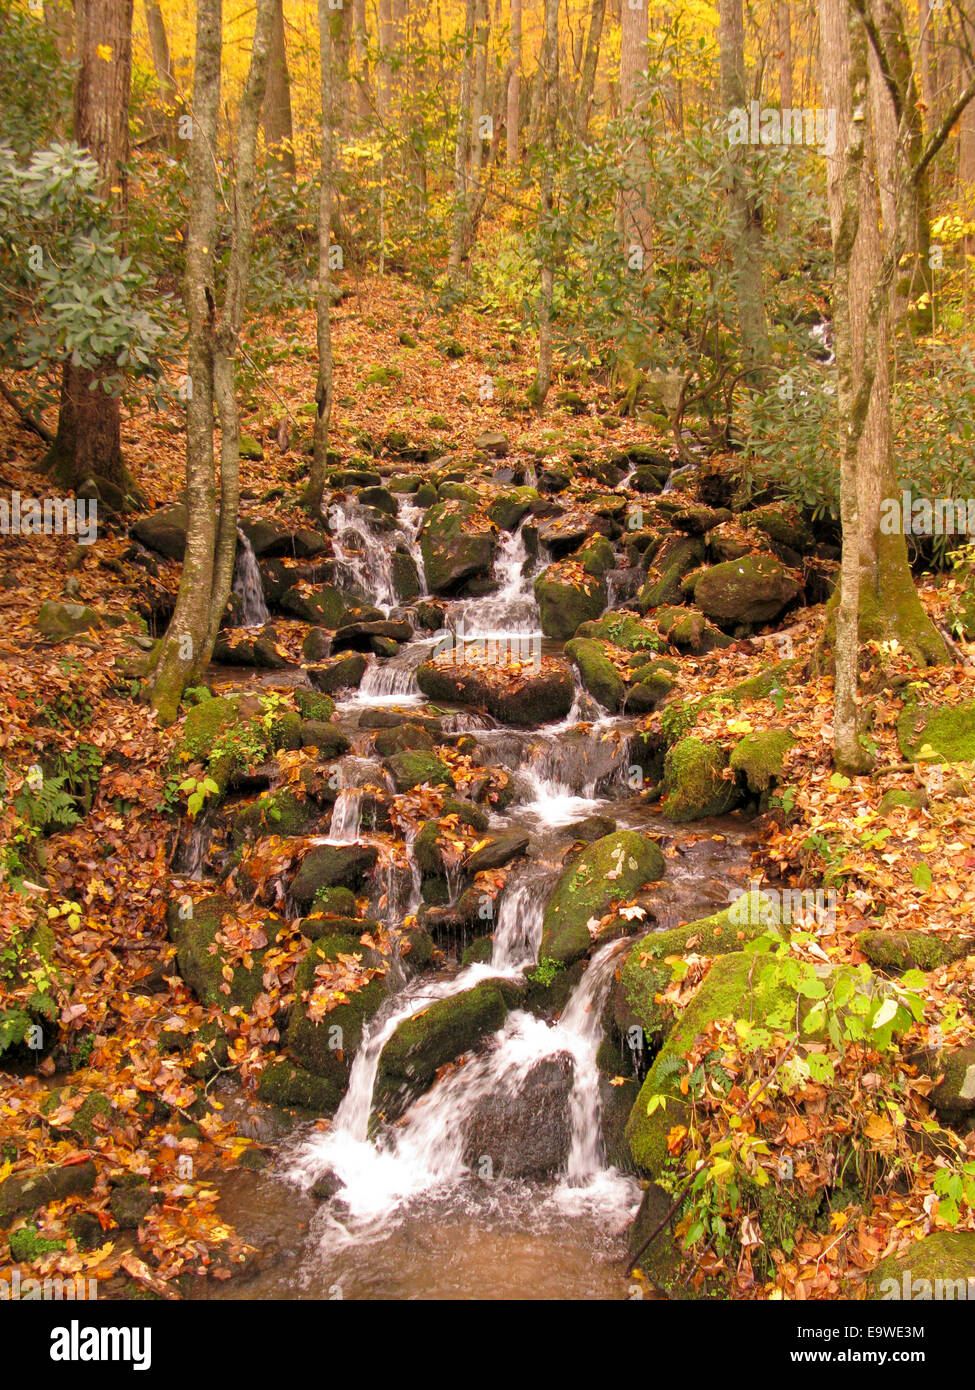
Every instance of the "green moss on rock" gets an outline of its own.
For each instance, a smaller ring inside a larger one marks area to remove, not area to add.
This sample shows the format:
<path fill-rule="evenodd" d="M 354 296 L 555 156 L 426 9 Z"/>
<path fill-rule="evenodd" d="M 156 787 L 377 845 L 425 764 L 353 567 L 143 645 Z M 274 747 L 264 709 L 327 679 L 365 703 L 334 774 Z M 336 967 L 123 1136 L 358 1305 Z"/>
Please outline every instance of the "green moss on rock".
<path fill-rule="evenodd" d="M 588 922 L 605 916 L 614 901 L 625 901 L 645 885 L 663 878 L 666 864 L 659 846 L 650 837 L 634 831 L 618 831 L 594 842 L 579 855 L 560 877 L 546 907 L 539 958 L 569 964 L 587 953 L 592 943 Z"/>
<path fill-rule="evenodd" d="M 736 773 L 743 774 L 750 790 L 755 793 L 766 793 L 772 784 L 780 780 L 783 775 L 787 753 L 796 741 L 795 737 L 786 729 L 769 729 L 747 735 L 731 750 L 730 765 Z"/>
<path fill-rule="evenodd" d="M 950 763 L 975 761 L 975 701 L 967 701 L 954 706 L 943 706 L 912 702 L 905 707 L 897 723 L 897 734 L 901 751 L 905 759 L 912 762 L 923 761 Z"/>
<path fill-rule="evenodd" d="M 352 1063 L 361 1041 L 364 1026 L 388 996 L 385 981 L 377 977 L 349 995 L 346 1002 L 338 1004 L 316 1021 L 307 1016 L 307 996 L 314 987 L 318 965 L 335 961 L 341 955 L 364 955 L 357 936 L 334 934 L 312 943 L 295 973 L 295 1000 L 288 1023 L 287 1042 L 289 1050 L 302 1066 L 317 1077 L 324 1078 L 340 1089 L 347 1086 Z"/>
<path fill-rule="evenodd" d="M 740 794 L 733 780 L 721 776 L 728 763 L 727 755 L 721 747 L 693 737 L 684 737 L 667 751 L 664 766 L 664 795 L 662 803 L 663 814 L 670 820 L 678 823 L 725 814 L 739 802 Z"/>

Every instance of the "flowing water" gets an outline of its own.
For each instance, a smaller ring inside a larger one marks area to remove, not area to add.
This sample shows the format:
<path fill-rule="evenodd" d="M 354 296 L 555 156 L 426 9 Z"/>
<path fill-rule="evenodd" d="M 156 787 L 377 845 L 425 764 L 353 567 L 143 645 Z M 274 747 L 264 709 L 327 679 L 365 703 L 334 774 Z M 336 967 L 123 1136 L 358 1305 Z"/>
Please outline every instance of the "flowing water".
<path fill-rule="evenodd" d="M 628 786 L 629 720 L 609 716 L 579 688 L 567 719 L 532 732 L 500 727 L 484 716 L 458 711 L 441 727 L 472 732 L 479 746 L 474 760 L 509 767 L 516 782 L 516 797 L 504 815 L 492 814 L 492 828 L 524 828 L 532 838 L 526 863 L 511 870 L 499 901 L 489 964 L 444 967 L 412 979 L 394 961 L 389 998 L 366 1026 L 335 1118 L 302 1128 L 285 1147 L 270 1174 L 244 1174 L 225 1192 L 221 1211 L 251 1243 L 273 1245 L 274 1259 L 250 1280 L 206 1289 L 206 1297 L 315 1298 L 626 1298 L 625 1236 L 641 1194 L 634 1178 L 607 1164 L 604 1150 L 601 1072 L 596 1063 L 607 1002 L 626 942 L 617 940 L 596 950 L 555 1021 L 542 1020 L 514 1003 L 500 1029 L 451 1066 L 391 1124 L 374 1112 L 374 1092 L 383 1048 L 406 1018 L 492 978 L 520 989 L 525 969 L 537 963 L 545 908 L 579 819 L 599 813 L 620 825 L 674 835 Z M 381 847 L 370 909 L 395 933 L 421 905 L 419 869 L 391 852 L 388 841 L 363 829 L 366 790 L 386 776 L 357 729 L 369 710 L 412 709 L 423 702 L 413 674 L 435 647 L 432 639 L 412 641 L 385 663 L 372 658 L 357 693 L 338 702 L 335 718 L 347 728 L 357 751 L 339 761 L 341 780 L 326 842 L 340 845 L 368 838 Z M 542 1066 L 564 1077 L 564 1153 L 545 1178 L 508 1178 L 471 1149 L 484 1115 L 523 1113 Z M 696 827 L 677 848 L 659 893 L 658 926 L 702 915 L 728 902 L 728 867 L 745 876 L 749 845 L 741 823 Z M 360 509 L 350 504 L 329 509 L 339 585 L 389 610 L 396 606 L 390 555 L 398 543 L 413 554 L 425 589 L 417 537 L 422 511 L 401 503 L 396 531 L 376 532 Z M 483 598 L 446 602 L 445 625 L 458 639 L 540 640 L 530 565 L 521 529 L 503 537 L 495 567 L 496 591 Z M 315 1185 L 330 1196 L 319 1203 L 310 1194 Z M 614 587 L 622 594 L 631 579 L 623 574 Z"/>
<path fill-rule="evenodd" d="M 270 617 L 265 601 L 262 578 L 252 546 L 244 533 L 238 529 L 238 542 L 236 551 L 232 589 L 239 601 L 240 617 L 240 627 L 263 627 Z"/>

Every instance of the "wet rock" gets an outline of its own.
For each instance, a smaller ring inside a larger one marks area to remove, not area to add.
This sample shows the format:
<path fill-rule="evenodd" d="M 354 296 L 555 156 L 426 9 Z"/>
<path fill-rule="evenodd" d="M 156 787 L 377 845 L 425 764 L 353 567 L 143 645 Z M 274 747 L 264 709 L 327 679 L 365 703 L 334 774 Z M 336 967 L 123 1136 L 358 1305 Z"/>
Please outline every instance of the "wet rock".
<path fill-rule="evenodd" d="M 391 728 L 378 730 L 374 740 L 374 745 L 377 753 L 383 758 L 404 751 L 430 751 L 434 746 L 434 739 L 424 728 L 412 723 L 403 723 Z"/>
<path fill-rule="evenodd" d="M 392 777 L 396 790 L 402 792 L 424 784 L 433 786 L 442 785 L 453 787 L 453 776 L 446 764 L 432 754 L 418 750 L 396 753 L 386 760 L 386 765 Z"/>
<path fill-rule="evenodd" d="M 500 982 L 489 980 L 471 989 L 432 1003 L 428 1008 L 401 1023 L 384 1047 L 380 1057 L 374 1092 L 374 1110 L 389 1120 L 397 1118 L 416 1097 L 431 1086 L 439 1068 L 474 1048 L 486 1034 L 501 1029 L 507 1014 L 507 1006 Z"/>
<path fill-rule="evenodd" d="M 770 622 L 802 593 L 801 583 L 781 562 L 770 555 L 758 554 L 713 566 L 703 573 L 694 587 L 694 601 L 705 615 L 720 625 L 760 625 Z"/>
<path fill-rule="evenodd" d="M 572 1088 L 573 1060 L 569 1053 L 561 1052 L 537 1062 L 519 1082 L 515 1090 L 504 1084 L 478 1102 L 470 1118 L 464 1144 L 464 1161 L 479 1176 L 518 1178 L 542 1178 L 564 1167 L 570 1149 L 569 1100 Z"/>
<path fill-rule="evenodd" d="M 560 877 L 546 907 L 539 959 L 571 963 L 587 953 L 593 943 L 588 923 L 601 919 L 616 901 L 625 901 L 646 884 L 663 878 L 666 864 L 659 846 L 649 837 L 633 831 L 621 831 L 597 840 L 579 855 Z"/>
<path fill-rule="evenodd" d="M 393 588 L 400 603 L 410 603 L 419 596 L 421 589 L 418 569 L 413 556 L 406 551 L 397 549 L 393 554 L 391 560 Z"/>
<path fill-rule="evenodd" d="M 335 631 L 331 646 L 333 652 L 348 650 L 366 651 L 371 649 L 371 642 L 374 637 L 390 638 L 395 642 L 405 642 L 410 640 L 413 634 L 412 625 L 406 620 L 382 620 L 369 622 L 356 622 L 341 626 Z"/>
<path fill-rule="evenodd" d="M 339 1092 L 347 1086 L 353 1060 L 361 1042 L 364 1026 L 387 997 L 385 979 L 374 978 L 358 989 L 344 988 L 345 1001 L 337 1004 L 316 1020 L 309 1017 L 307 1010 L 308 998 L 315 984 L 319 967 L 336 962 L 339 956 L 363 956 L 363 949 L 357 936 L 335 934 L 313 943 L 299 965 L 295 975 L 295 1002 L 291 1010 L 286 1037 L 289 1051 L 306 1070 L 333 1083 Z M 326 1104 L 324 1092 L 318 1099 Z"/>
<path fill-rule="evenodd" d="M 307 675 L 310 682 L 316 689 L 328 693 L 334 693 L 348 688 L 357 687 L 368 666 L 365 657 L 358 653 L 350 653 L 307 668 Z"/>
<path fill-rule="evenodd" d="M 340 590 L 331 585 L 325 584 L 300 589 L 290 588 L 281 596 L 280 605 L 284 610 L 303 621 L 333 630 L 341 626 L 347 605 L 347 598 Z"/>
<path fill-rule="evenodd" d="M 225 916 L 232 926 L 236 916 L 236 905 L 223 895 L 216 894 L 190 904 L 190 914 L 184 917 L 185 902 L 171 904 L 167 915 L 171 935 L 177 946 L 177 959 L 180 975 L 204 1003 L 228 1006 L 235 1003 L 249 1010 L 262 988 L 263 948 L 250 951 L 251 965 L 247 967 L 241 959 L 229 960 L 234 953 L 220 941 Z M 230 973 L 230 980 L 224 978 L 225 967 Z"/>
<path fill-rule="evenodd" d="M 535 579 L 534 590 L 539 606 L 541 629 L 546 635 L 563 641 L 571 638 L 581 624 L 599 617 L 606 607 L 607 593 L 605 583 L 599 578 L 568 570 L 558 563 L 550 566 Z"/>
<path fill-rule="evenodd" d="M 709 622 L 699 610 L 692 608 L 666 607 L 656 611 L 654 618 L 658 631 L 674 647 L 683 652 L 702 654 L 718 648 L 726 648 L 732 644 L 732 640 Z"/>
<path fill-rule="evenodd" d="M 610 818 L 598 815 L 592 815 L 574 823 L 567 828 L 574 838 L 589 844 L 613 833 L 616 829 L 616 822 Z"/>
<path fill-rule="evenodd" d="M 272 519 L 253 521 L 241 520 L 240 528 L 248 540 L 255 555 L 260 558 L 269 558 L 289 557 L 308 560 L 327 551 L 330 545 L 328 538 L 322 533 L 306 528 L 292 529 L 283 523 Z"/>
<path fill-rule="evenodd" d="M 723 523 L 731 522 L 734 514 L 727 508 L 716 509 L 701 505 L 682 506 L 671 514 L 670 523 L 674 529 L 689 535 L 701 536 Z"/>
<path fill-rule="evenodd" d="M 302 747 L 315 747 L 323 759 L 328 760 L 339 757 L 348 752 L 351 746 L 347 737 L 337 725 L 319 720 L 303 720 L 301 726 L 301 735 Z"/>
<path fill-rule="evenodd" d="M 942 1117 L 954 1119 L 971 1114 L 975 1109 L 975 1046 L 969 1045 L 948 1053 L 939 1060 L 938 1070 L 943 1073 L 942 1078 L 930 1094 L 929 1099 L 935 1110 Z"/>
<path fill-rule="evenodd" d="M 431 593 L 449 595 L 457 593 L 465 582 L 476 576 L 485 576 L 491 571 L 497 548 L 497 532 L 495 527 L 472 502 L 446 501 L 430 508 L 420 532 L 420 544 L 428 587 Z"/>
<path fill-rule="evenodd" d="M 462 662 L 442 658 L 422 663 L 416 670 L 416 680 L 421 690 L 432 700 L 468 704 L 484 710 L 503 723 L 527 727 L 563 718 L 568 714 L 574 695 L 574 684 L 567 666 L 549 659 L 538 662 L 515 663 L 517 669 L 509 662 Z"/>
<path fill-rule="evenodd" d="M 584 688 L 603 706 L 610 711 L 617 711 L 622 707 L 627 693 L 624 681 L 602 643 L 594 639 L 576 638 L 566 643 L 565 654 L 577 664 Z"/>
<path fill-rule="evenodd" d="M 537 491 L 530 487 L 522 487 L 497 497 L 486 509 L 488 516 L 500 529 L 513 532 L 529 512 L 532 504 L 538 497 Z"/>
<path fill-rule="evenodd" d="M 259 565 L 265 599 L 269 605 L 278 605 L 284 593 L 289 589 L 299 584 L 319 585 L 330 582 L 334 576 L 334 563 L 331 559 L 318 562 L 300 562 L 289 557 L 261 558 Z"/>
<path fill-rule="evenodd" d="M 268 625 L 256 636 L 233 629 L 218 636 L 214 649 L 213 660 L 218 663 L 251 666 L 261 669 L 284 669 L 290 664 L 287 657 L 277 650 L 277 634 L 272 626 Z"/>
<path fill-rule="evenodd" d="M 700 539 L 669 532 L 650 554 L 651 563 L 647 580 L 637 597 L 636 606 L 642 614 L 660 606 L 679 602 L 681 597 L 681 582 L 704 558 L 704 545 Z"/>
<path fill-rule="evenodd" d="M 119 1183 L 113 1180 L 109 1204 L 110 1211 L 120 1229 L 137 1229 L 151 1209 L 159 1199 L 158 1194 L 154 1193 L 145 1180 L 135 1178 L 135 1181 Z"/>
<path fill-rule="evenodd" d="M 360 887 L 377 862 L 378 850 L 375 845 L 351 844 L 347 845 L 315 845 L 305 854 L 291 887 L 292 894 L 297 904 L 308 906 L 321 888 L 343 886 L 353 889 Z"/>
<path fill-rule="evenodd" d="M 463 862 L 464 870 L 473 875 L 483 870 L 499 868 L 526 851 L 529 843 L 529 834 L 519 831 L 509 831 L 489 838 L 480 848 L 466 856 Z"/>
<path fill-rule="evenodd" d="M 93 1188 L 97 1177 L 94 1162 L 88 1162 L 63 1166 L 38 1167 L 9 1177 L 0 1182 L 0 1226 L 7 1226 L 14 1217 L 30 1213 L 53 1201 L 58 1201 L 74 1195 L 87 1195 Z"/>

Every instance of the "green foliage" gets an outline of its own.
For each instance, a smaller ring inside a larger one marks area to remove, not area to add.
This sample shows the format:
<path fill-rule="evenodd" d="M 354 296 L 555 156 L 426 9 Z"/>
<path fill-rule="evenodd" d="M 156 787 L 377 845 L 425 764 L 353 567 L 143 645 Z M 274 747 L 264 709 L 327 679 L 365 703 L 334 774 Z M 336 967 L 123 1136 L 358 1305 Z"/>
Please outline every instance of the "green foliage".
<path fill-rule="evenodd" d="M 26 158 L 32 150 L 52 139 L 68 126 L 71 116 L 71 70 L 61 60 L 51 31 L 43 22 L 39 14 L 32 16 L 8 0 L 0 0 L 0 91 L 4 95 L 0 107 L 0 145 L 10 145 L 18 158 Z"/>
<path fill-rule="evenodd" d="M 160 350 L 164 327 L 147 306 L 159 298 L 146 270 L 120 251 L 117 231 L 112 227 L 110 210 L 99 195 L 100 175 L 96 161 L 74 144 L 57 144 L 34 152 L 23 166 L 10 146 L 0 146 L 0 282 L 4 290 L 0 312 L 0 365 L 33 372 L 34 397 L 41 405 L 54 398 L 61 367 L 68 357 L 75 365 L 101 372 L 101 388 L 116 394 L 133 379 L 158 379 L 161 372 Z"/>
<path fill-rule="evenodd" d="M 559 973 L 565 969 L 565 962 L 559 961 L 549 958 L 542 958 L 535 967 L 526 973 L 526 979 L 532 984 L 545 988 L 551 985 Z"/>

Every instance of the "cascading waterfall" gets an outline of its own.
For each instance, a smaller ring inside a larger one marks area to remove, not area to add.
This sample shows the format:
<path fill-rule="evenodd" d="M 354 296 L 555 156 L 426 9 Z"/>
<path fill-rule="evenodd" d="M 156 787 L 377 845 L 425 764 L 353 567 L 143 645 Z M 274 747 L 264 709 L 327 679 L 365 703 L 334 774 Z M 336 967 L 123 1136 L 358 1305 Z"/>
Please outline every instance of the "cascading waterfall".
<path fill-rule="evenodd" d="M 328 524 L 333 540 L 333 552 L 336 564 L 336 581 L 339 587 L 356 592 L 361 598 L 387 609 L 398 603 L 393 581 L 392 550 L 370 527 L 360 507 L 353 504 L 334 503 L 328 507 Z"/>
<path fill-rule="evenodd" d="M 500 581 L 497 591 L 485 597 L 459 600 L 452 605 L 451 614 L 452 623 L 459 628 L 461 622 L 468 638 L 482 637 L 491 638 L 519 634 L 542 635 L 538 630 L 538 611 L 533 589 L 523 529 L 520 525 L 515 533 L 505 533 L 494 564 L 494 574 Z"/>
<path fill-rule="evenodd" d="M 532 1068 L 547 1057 L 567 1053 L 573 1061 L 573 1080 L 569 1103 L 569 1154 L 564 1177 L 551 1195 L 556 1204 L 604 1174 L 599 1098 L 599 1074 L 596 1062 L 601 1016 L 611 983 L 615 957 L 624 944 L 617 940 L 597 952 L 557 1023 L 549 1024 L 521 1010 L 513 1011 L 487 1048 L 445 1077 L 410 1107 L 403 1119 L 372 1142 L 367 1139 L 373 1092 L 382 1050 L 402 1022 L 436 1001 L 464 991 L 493 976 L 515 977 L 536 958 L 545 903 L 552 880 L 535 873 L 506 890 L 499 915 L 491 966 L 472 965 L 448 980 L 414 982 L 389 1001 L 372 1020 L 353 1063 L 349 1085 L 330 1130 L 305 1142 L 294 1155 L 289 1177 L 306 1187 L 327 1170 L 340 1186 L 345 1226 L 330 1225 L 330 1234 L 384 1219 L 411 1199 L 434 1191 L 455 1190 L 469 1178 L 464 1152 L 467 1129 L 476 1107 L 487 1097 L 516 1093 Z M 611 1171 L 611 1180 L 625 1189 L 622 1200 L 632 1205 L 634 1184 Z"/>
<path fill-rule="evenodd" d="M 270 619 L 264 596 L 262 578 L 252 546 L 243 531 L 238 529 L 232 590 L 240 602 L 240 627 L 263 627 Z"/>

